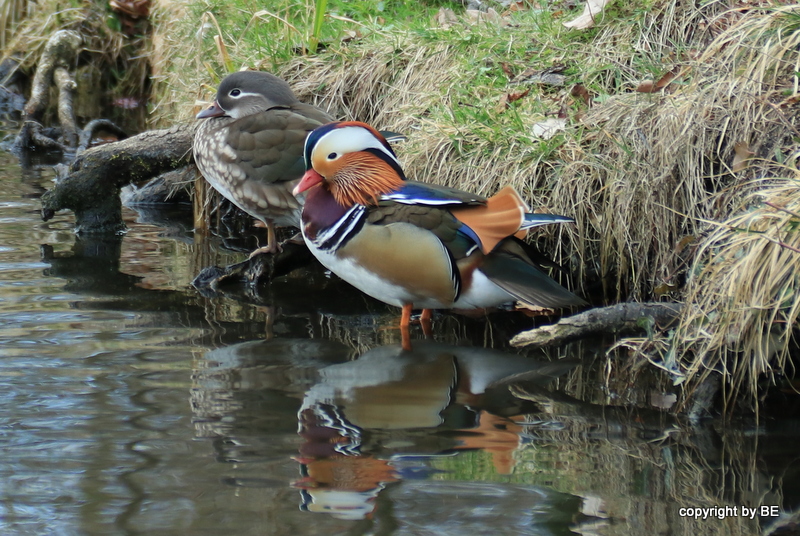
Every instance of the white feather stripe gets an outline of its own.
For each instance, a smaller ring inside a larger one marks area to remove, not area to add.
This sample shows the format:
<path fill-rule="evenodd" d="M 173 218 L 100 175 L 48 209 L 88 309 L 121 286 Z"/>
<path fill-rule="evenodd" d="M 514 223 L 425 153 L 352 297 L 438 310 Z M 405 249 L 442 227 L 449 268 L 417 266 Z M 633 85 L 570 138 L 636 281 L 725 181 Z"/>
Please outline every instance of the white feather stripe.
<path fill-rule="evenodd" d="M 335 252 L 345 243 L 352 238 L 352 234 L 357 230 L 365 215 L 366 207 L 359 205 L 354 205 L 351 209 L 346 212 L 335 224 L 328 228 L 321 231 L 313 242 L 316 248 Z"/>

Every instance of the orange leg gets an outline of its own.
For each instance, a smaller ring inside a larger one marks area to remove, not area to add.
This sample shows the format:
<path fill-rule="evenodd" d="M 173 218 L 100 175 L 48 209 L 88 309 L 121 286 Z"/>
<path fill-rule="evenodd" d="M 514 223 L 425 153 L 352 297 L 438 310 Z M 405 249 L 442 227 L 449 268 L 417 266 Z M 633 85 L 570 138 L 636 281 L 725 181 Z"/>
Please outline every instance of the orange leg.
<path fill-rule="evenodd" d="M 420 321 L 424 334 L 426 338 L 430 338 L 432 335 L 432 309 L 423 309 L 420 317 Z"/>
<path fill-rule="evenodd" d="M 411 346 L 409 326 L 413 304 L 405 304 L 402 308 L 402 312 L 400 324 L 402 346 L 403 350 L 408 351 L 412 350 Z"/>
<path fill-rule="evenodd" d="M 412 312 L 413 304 L 404 304 L 402 308 L 402 312 L 401 319 L 400 323 L 401 327 L 408 327 L 410 324 L 411 316 Z"/>
<path fill-rule="evenodd" d="M 410 335 L 410 331 L 408 326 L 400 326 L 401 334 L 401 339 L 402 349 L 405 351 L 411 351 L 412 349 Z"/>

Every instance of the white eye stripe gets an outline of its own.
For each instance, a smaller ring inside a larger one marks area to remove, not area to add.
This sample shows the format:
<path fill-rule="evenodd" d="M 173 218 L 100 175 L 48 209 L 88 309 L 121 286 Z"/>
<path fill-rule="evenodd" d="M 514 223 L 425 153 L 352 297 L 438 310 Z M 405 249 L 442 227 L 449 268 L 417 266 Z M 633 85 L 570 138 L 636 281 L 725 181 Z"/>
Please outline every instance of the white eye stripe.
<path fill-rule="evenodd" d="M 362 151 L 366 149 L 376 149 L 381 151 L 400 166 L 396 158 L 371 131 L 359 126 L 346 126 L 332 130 L 323 136 L 317 143 L 313 151 L 316 154 L 326 155 L 327 160 L 333 160 L 344 154 Z M 334 158 L 330 157 L 335 154 Z"/>
<path fill-rule="evenodd" d="M 236 88 L 232 90 L 227 94 L 232 98 L 239 99 L 244 97 L 255 96 L 262 96 L 262 95 L 258 93 L 248 92 L 243 91 L 240 89 Z M 231 94 L 235 91 L 239 91 L 240 92 L 236 95 Z"/>

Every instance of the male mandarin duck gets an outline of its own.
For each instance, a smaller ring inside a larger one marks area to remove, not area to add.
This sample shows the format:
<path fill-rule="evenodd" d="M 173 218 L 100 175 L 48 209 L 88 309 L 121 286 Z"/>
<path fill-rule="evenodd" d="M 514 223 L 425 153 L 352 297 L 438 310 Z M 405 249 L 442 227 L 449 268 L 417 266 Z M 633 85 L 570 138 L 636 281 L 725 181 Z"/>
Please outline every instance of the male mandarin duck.
<path fill-rule="evenodd" d="M 316 128 L 306 140 L 304 154 L 306 172 L 293 193 L 306 192 L 301 229 L 306 244 L 323 265 L 370 296 L 403 309 L 401 327 L 408 327 L 412 308 L 423 308 L 423 319 L 430 318 L 430 309 L 484 309 L 515 301 L 548 308 L 562 308 L 582 305 L 586 303 L 545 274 L 527 253 L 528 247 L 520 238 L 532 227 L 553 223 L 572 222 L 572 218 L 547 214 L 530 214 L 527 206 L 513 188 L 506 187 L 489 199 L 453 189 L 407 180 L 394 152 L 383 136 L 372 127 L 360 122 L 335 122 Z"/>
<path fill-rule="evenodd" d="M 275 226 L 300 226 L 300 214 L 302 202 L 290 193 L 304 172 L 303 157 L 304 142 L 309 132 L 334 119 L 324 111 L 299 101 L 285 81 L 269 73 L 252 71 L 242 71 L 227 76 L 220 85 L 214 103 L 196 116 L 200 119 L 205 119 L 196 132 L 193 145 L 195 161 L 202 174 L 212 186 L 235 205 L 266 225 L 268 232 L 267 245 L 256 250 L 253 254 L 265 251 L 275 253 L 279 247 L 275 236 Z"/>

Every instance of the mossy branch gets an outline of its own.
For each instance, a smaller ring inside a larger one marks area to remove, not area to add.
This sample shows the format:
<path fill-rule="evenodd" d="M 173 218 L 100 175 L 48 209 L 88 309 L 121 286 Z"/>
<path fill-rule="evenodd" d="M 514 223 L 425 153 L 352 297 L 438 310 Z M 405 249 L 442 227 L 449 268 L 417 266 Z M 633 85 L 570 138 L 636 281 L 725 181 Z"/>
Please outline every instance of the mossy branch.
<path fill-rule="evenodd" d="M 131 183 L 139 184 L 159 175 L 192 163 L 192 142 L 196 126 L 192 124 L 175 126 L 169 129 L 149 131 L 125 140 L 89 149 L 77 157 L 70 165 L 57 168 L 58 175 L 56 185 L 42 196 L 42 217 L 46 222 L 59 210 L 70 209 L 76 214 L 76 233 L 117 232 L 125 228 L 121 214 L 120 188 Z"/>

